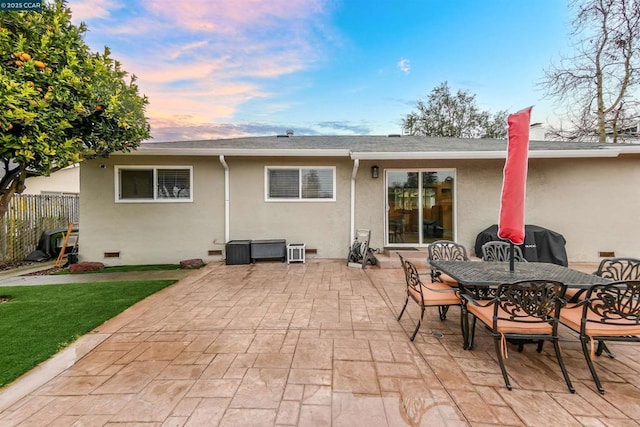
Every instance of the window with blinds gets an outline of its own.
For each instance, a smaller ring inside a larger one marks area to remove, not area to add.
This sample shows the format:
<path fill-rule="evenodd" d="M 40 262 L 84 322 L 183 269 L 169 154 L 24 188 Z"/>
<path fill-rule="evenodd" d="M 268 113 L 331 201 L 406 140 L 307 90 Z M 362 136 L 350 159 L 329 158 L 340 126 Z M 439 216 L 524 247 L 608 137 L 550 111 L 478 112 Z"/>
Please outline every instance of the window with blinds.
<path fill-rule="evenodd" d="M 191 187 L 190 182 L 191 174 L 189 169 L 157 169 L 157 176 L 156 180 L 157 184 L 157 197 L 160 199 L 190 199 Z"/>
<path fill-rule="evenodd" d="M 115 170 L 116 176 L 116 202 L 192 202 L 192 187 L 193 171 L 191 166 L 165 166 L 161 167 L 145 166 L 116 166 Z"/>
<path fill-rule="evenodd" d="M 266 167 L 266 200 L 271 201 L 312 201 L 316 200 L 327 201 L 335 201 L 335 167 Z"/>

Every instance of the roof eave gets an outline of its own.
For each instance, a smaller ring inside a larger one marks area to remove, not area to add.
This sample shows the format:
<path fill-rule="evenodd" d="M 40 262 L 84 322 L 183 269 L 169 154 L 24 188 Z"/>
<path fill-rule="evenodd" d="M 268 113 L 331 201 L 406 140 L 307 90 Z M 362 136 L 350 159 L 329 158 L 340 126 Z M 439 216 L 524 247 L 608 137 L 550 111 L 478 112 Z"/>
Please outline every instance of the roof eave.
<path fill-rule="evenodd" d="M 220 156 L 218 155 L 231 156 L 262 157 L 298 157 L 302 156 L 309 157 L 349 157 L 351 153 L 349 149 L 260 149 L 238 148 L 174 148 L 165 148 L 145 147 L 143 146 L 134 151 L 122 154 L 129 155 L 154 155 L 177 156 Z"/>
<path fill-rule="evenodd" d="M 120 154 L 137 156 L 146 155 L 181 156 L 215 156 L 264 157 L 348 157 L 352 159 L 369 160 L 468 160 L 491 159 L 506 159 L 506 150 L 468 151 L 443 151 L 381 152 L 352 151 L 347 148 L 321 149 L 288 148 L 270 149 L 240 148 L 195 148 L 183 147 L 177 148 L 143 146 L 134 151 Z M 610 158 L 617 157 L 623 154 L 640 154 L 640 147 L 628 147 L 621 145 L 616 147 L 564 150 L 529 150 L 529 158 Z"/>
<path fill-rule="evenodd" d="M 432 152 L 355 152 L 351 154 L 352 159 L 371 160 L 408 160 L 412 159 L 425 160 L 439 160 L 443 159 L 456 160 L 500 159 L 505 159 L 507 152 L 503 149 L 498 151 L 454 151 Z M 631 153 L 640 154 L 639 150 L 597 149 L 591 150 L 530 150 L 528 157 L 531 158 L 593 158 L 598 157 L 607 158 L 616 157 L 624 153 Z"/>

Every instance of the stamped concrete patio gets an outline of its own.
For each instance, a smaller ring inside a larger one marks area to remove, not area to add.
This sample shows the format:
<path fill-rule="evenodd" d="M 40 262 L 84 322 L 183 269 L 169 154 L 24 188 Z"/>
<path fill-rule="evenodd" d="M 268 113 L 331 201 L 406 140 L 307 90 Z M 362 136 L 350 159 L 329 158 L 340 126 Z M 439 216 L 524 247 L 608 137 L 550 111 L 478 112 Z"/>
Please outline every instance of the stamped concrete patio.
<path fill-rule="evenodd" d="M 533 426 L 588 425 L 637 426 L 640 419 L 640 345 L 609 344 L 617 358 L 600 357 L 597 366 L 607 394 L 597 394 L 575 335 L 562 328 L 562 350 L 577 392 L 569 394 L 550 345 L 539 355 L 532 346 L 519 353 L 510 346 L 506 363 L 515 389 L 507 391 L 497 364 L 492 339 L 483 328 L 478 328 L 474 351 L 463 351 L 458 308 L 452 308 L 446 321 L 440 321 L 434 308 L 413 343 L 408 339 L 420 310 L 413 303 L 400 324 L 395 320 L 404 299 L 404 277 L 401 269 L 349 268 L 341 261 L 313 261 L 303 264 L 260 262 L 255 265 L 226 266 L 215 262 L 128 309 L 0 393 L 0 426 L 46 426 L 253 426 L 291 425 L 310 426 L 529 425 Z"/>

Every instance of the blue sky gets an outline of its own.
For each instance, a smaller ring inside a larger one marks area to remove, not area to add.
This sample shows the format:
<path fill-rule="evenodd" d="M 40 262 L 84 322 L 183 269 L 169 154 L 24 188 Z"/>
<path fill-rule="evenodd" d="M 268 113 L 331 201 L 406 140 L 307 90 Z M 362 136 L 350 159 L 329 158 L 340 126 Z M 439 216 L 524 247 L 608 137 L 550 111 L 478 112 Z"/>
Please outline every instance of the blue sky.
<path fill-rule="evenodd" d="M 401 133 L 401 120 L 436 86 L 447 80 L 452 91 L 467 90 L 475 94 L 479 107 L 492 111 L 505 110 L 513 112 L 533 104 L 532 122 L 557 123 L 552 104 L 537 86 L 547 67 L 569 49 L 570 11 L 565 0 L 348 0 L 68 0 L 75 24 L 84 21 L 89 29 L 85 40 L 94 51 L 109 45 L 113 57 L 121 62 L 125 70 L 137 76 L 140 89 L 150 100 L 147 112 L 155 141 L 220 138 L 253 135 L 273 135 L 291 128 L 298 135 L 326 134 L 331 135 Z"/>

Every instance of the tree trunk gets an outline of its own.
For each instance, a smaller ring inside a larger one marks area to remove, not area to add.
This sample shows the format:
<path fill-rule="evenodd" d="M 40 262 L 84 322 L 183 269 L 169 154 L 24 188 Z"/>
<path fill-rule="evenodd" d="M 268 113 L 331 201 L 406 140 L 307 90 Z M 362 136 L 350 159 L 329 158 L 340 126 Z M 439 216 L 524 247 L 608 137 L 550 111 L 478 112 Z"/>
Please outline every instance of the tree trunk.
<path fill-rule="evenodd" d="M 4 192 L 0 193 L 0 218 L 3 218 L 8 210 L 10 202 L 14 194 L 18 193 L 19 195 L 25 188 L 24 184 L 26 177 L 26 172 L 22 167 L 19 173 L 11 182 L 8 187 Z"/>

